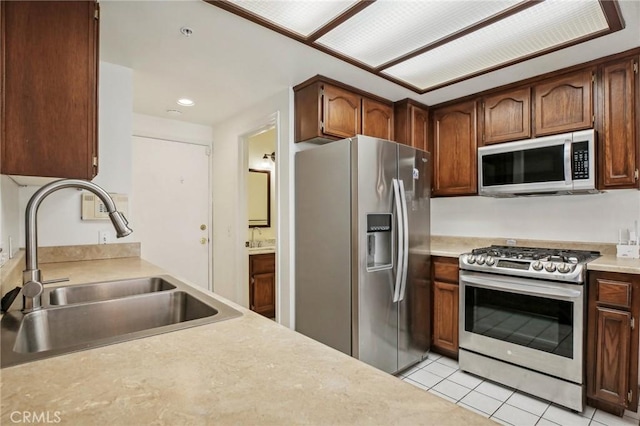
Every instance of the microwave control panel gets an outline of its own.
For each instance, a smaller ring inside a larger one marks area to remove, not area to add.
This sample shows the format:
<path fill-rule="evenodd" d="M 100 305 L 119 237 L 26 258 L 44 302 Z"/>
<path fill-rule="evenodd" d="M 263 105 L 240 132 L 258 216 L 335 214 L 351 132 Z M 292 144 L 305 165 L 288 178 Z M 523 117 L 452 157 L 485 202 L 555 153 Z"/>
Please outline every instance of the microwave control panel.
<path fill-rule="evenodd" d="M 583 141 L 579 142 L 574 142 L 572 145 L 572 155 L 573 159 L 572 164 L 572 177 L 574 180 L 585 179 L 589 179 L 589 149 L 587 141 Z"/>

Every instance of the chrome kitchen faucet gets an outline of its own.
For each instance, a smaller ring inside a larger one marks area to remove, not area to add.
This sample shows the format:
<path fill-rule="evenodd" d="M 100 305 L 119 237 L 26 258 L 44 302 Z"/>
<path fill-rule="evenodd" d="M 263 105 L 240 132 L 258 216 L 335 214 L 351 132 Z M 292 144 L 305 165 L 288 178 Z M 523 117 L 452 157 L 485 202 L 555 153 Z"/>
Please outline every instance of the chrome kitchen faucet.
<path fill-rule="evenodd" d="M 116 205 L 108 193 L 96 184 L 88 181 L 77 179 L 61 179 L 53 182 L 42 187 L 32 196 L 27 205 L 26 212 L 26 237 L 25 250 L 26 268 L 23 273 L 23 311 L 30 311 L 42 308 L 41 296 L 44 288 L 43 284 L 63 281 L 67 279 L 62 280 L 42 281 L 41 272 L 38 267 L 37 250 L 37 211 L 42 201 L 49 195 L 58 190 L 66 188 L 76 188 L 88 190 L 98 196 L 105 206 L 116 232 L 118 238 L 128 236 L 132 231 L 128 226 L 128 222 L 122 213 L 116 210 Z"/>

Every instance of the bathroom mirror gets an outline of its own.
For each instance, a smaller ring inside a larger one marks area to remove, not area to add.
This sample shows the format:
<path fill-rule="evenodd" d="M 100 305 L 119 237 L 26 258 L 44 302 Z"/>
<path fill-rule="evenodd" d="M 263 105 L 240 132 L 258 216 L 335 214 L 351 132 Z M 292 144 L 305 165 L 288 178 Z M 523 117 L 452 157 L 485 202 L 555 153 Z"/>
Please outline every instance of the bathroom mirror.
<path fill-rule="evenodd" d="M 264 170 L 249 169 L 248 178 L 248 201 L 247 199 L 248 211 L 249 227 L 270 227 L 270 213 L 271 209 L 270 204 L 270 171 Z"/>

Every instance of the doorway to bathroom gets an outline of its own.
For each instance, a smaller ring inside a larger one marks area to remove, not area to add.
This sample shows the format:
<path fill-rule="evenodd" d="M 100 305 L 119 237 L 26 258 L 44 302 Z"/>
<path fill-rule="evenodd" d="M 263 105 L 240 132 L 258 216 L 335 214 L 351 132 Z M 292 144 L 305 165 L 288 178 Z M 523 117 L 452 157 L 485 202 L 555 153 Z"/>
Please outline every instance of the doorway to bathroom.
<path fill-rule="evenodd" d="M 245 287 L 248 294 L 248 305 L 250 309 L 267 317 L 275 319 L 276 305 L 276 243 L 277 229 L 276 225 L 277 209 L 276 195 L 277 131 L 275 124 L 271 124 L 244 136 L 244 151 L 245 155 L 244 181 L 247 222 L 245 226 L 246 237 L 245 246 L 247 250 L 247 278 Z"/>

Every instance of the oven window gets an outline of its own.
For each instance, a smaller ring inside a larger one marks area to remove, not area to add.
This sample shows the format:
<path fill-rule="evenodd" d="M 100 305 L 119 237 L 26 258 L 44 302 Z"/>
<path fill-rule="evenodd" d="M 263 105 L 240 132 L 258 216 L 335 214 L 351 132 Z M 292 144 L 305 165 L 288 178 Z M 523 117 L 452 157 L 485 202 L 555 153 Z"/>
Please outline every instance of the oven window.
<path fill-rule="evenodd" d="M 538 183 L 560 181 L 565 181 L 564 168 L 564 145 L 560 144 L 548 147 L 529 149 L 518 151 L 486 155 L 482 156 L 482 177 L 484 186 L 506 185 L 524 183 Z"/>
<path fill-rule="evenodd" d="M 573 358 L 573 302 L 557 300 L 469 286 L 465 286 L 465 330 L 477 334 L 551 353 L 568 358 Z"/>

